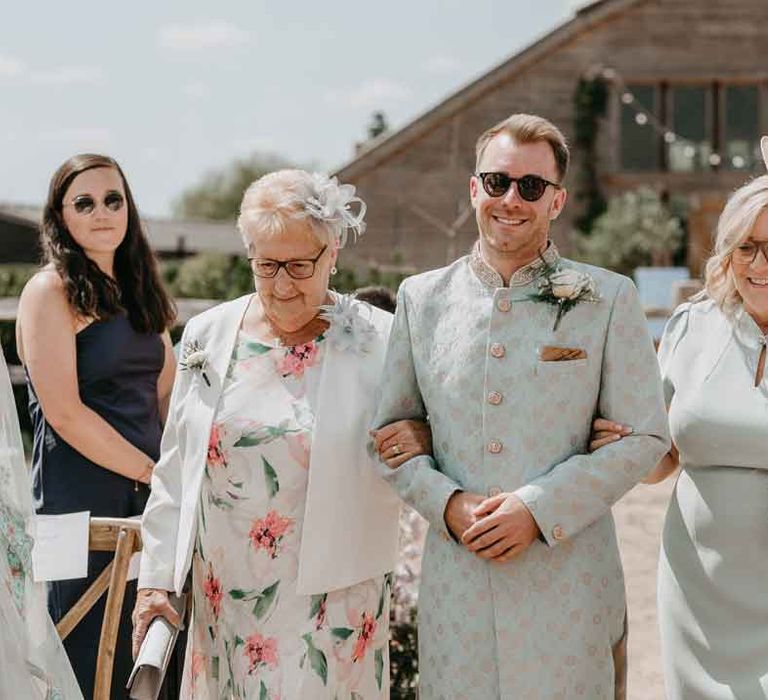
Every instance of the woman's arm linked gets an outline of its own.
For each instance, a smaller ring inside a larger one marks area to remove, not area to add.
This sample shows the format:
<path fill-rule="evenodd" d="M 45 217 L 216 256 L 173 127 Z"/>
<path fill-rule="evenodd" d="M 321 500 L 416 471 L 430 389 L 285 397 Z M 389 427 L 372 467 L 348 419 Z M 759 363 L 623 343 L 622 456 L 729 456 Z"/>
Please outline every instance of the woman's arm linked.
<path fill-rule="evenodd" d="M 606 445 L 617 441 L 632 432 L 631 428 L 603 418 L 596 418 L 593 423 L 589 446 L 590 453 Z M 665 480 L 676 471 L 679 465 L 679 452 L 673 443 L 671 448 L 642 482 L 646 484 L 655 484 Z"/>

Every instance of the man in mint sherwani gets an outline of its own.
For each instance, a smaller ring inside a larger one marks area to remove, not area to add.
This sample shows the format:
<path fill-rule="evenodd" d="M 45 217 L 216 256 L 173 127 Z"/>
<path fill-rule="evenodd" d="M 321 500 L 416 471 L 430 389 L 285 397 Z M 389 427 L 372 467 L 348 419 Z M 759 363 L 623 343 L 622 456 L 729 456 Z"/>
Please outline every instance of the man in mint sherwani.
<path fill-rule="evenodd" d="M 402 284 L 385 367 L 377 427 L 405 418 L 430 418 L 434 458 L 404 454 L 385 427 L 376 434 L 376 445 L 391 468 L 382 463 L 379 470 L 404 500 L 429 520 L 419 603 L 420 695 L 421 700 L 529 700 L 600 699 L 625 697 L 626 610 L 623 575 L 610 507 L 649 472 L 670 446 L 656 357 L 635 288 L 629 278 L 560 257 L 549 237 L 550 224 L 564 208 L 568 150 L 561 132 L 543 118 L 515 114 L 479 137 L 476 171 L 469 181 L 480 237 L 470 254 L 445 268 L 412 277 Z M 593 416 L 605 414 L 634 429 L 631 435 L 592 454 L 585 454 Z"/>

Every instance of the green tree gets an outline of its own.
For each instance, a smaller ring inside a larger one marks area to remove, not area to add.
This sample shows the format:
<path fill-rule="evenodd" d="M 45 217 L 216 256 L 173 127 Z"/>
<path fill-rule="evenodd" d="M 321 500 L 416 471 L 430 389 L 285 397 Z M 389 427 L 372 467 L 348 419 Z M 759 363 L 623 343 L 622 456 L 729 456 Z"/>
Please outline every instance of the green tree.
<path fill-rule="evenodd" d="M 369 139 L 374 139 L 384 133 L 389 131 L 388 123 L 384 112 L 380 111 L 375 111 L 372 115 L 367 130 Z"/>
<path fill-rule="evenodd" d="M 243 195 L 246 189 L 252 182 L 268 172 L 293 166 L 283 158 L 275 155 L 258 153 L 244 159 L 239 159 L 222 168 L 205 174 L 200 182 L 184 191 L 175 202 L 173 206 L 174 215 L 179 218 L 213 220 L 231 220 L 237 216 Z"/>
<path fill-rule="evenodd" d="M 672 215 L 656 191 L 644 186 L 611 199 L 605 212 L 595 220 L 591 233 L 574 232 L 574 236 L 578 255 L 584 261 L 630 275 L 637 266 L 654 265 L 658 266 L 671 265 L 674 256 L 678 251 L 684 239 L 683 227 L 679 219 Z"/>

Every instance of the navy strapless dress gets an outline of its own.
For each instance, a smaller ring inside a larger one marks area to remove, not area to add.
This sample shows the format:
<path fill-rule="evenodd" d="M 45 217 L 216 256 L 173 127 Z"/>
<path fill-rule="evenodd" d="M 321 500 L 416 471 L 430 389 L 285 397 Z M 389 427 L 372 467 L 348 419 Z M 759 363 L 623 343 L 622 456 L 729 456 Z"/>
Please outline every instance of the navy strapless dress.
<path fill-rule="evenodd" d="M 164 345 L 158 333 L 136 333 L 125 316 L 121 315 L 107 320 L 94 322 L 76 335 L 77 369 L 80 398 L 84 404 L 97 413 L 127 440 L 154 460 L 158 460 L 162 429 L 158 404 L 157 381 L 164 362 Z M 148 487 L 93 463 L 60 437 L 46 420 L 28 375 L 29 407 L 34 433 L 33 460 L 33 486 L 39 514 L 58 514 L 88 510 L 93 517 L 131 517 L 142 513 L 149 494 Z M 99 602 L 65 640 L 64 645 L 86 699 L 92 697 L 98 647 L 106 595 Z M 93 552 L 89 555 L 88 578 L 51 583 L 49 591 L 49 609 L 54 622 L 58 622 L 86 590 L 112 558 L 111 553 Z M 130 642 L 131 632 L 130 614 L 136 599 L 135 580 L 127 588 L 116 649 L 111 698 L 126 698 L 125 684 L 132 666 Z"/>

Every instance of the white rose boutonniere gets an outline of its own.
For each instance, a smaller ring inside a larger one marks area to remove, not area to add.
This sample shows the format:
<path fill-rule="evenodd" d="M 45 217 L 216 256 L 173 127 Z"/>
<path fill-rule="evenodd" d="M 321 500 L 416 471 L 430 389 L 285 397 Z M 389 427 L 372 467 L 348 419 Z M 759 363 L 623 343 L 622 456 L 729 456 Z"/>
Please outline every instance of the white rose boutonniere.
<path fill-rule="evenodd" d="M 197 340 L 192 340 L 185 343 L 183 348 L 182 355 L 179 365 L 183 371 L 199 372 L 207 386 L 211 386 L 210 382 L 205 371 L 208 364 L 208 358 L 207 354 L 202 348 Z"/>
<path fill-rule="evenodd" d="M 570 268 L 555 267 L 548 265 L 539 283 L 539 292 L 533 299 L 555 305 L 557 309 L 553 330 L 557 330 L 563 316 L 580 302 L 596 302 L 601 299 L 597 294 L 595 281 L 589 274 Z"/>
<path fill-rule="evenodd" d="M 363 317 L 360 311 L 362 303 L 356 301 L 349 295 L 336 295 L 333 304 L 322 306 L 321 317 L 327 320 L 330 325 L 324 335 L 330 344 L 340 351 L 349 351 L 360 354 L 368 352 L 376 334 L 375 328 L 371 322 Z"/>

